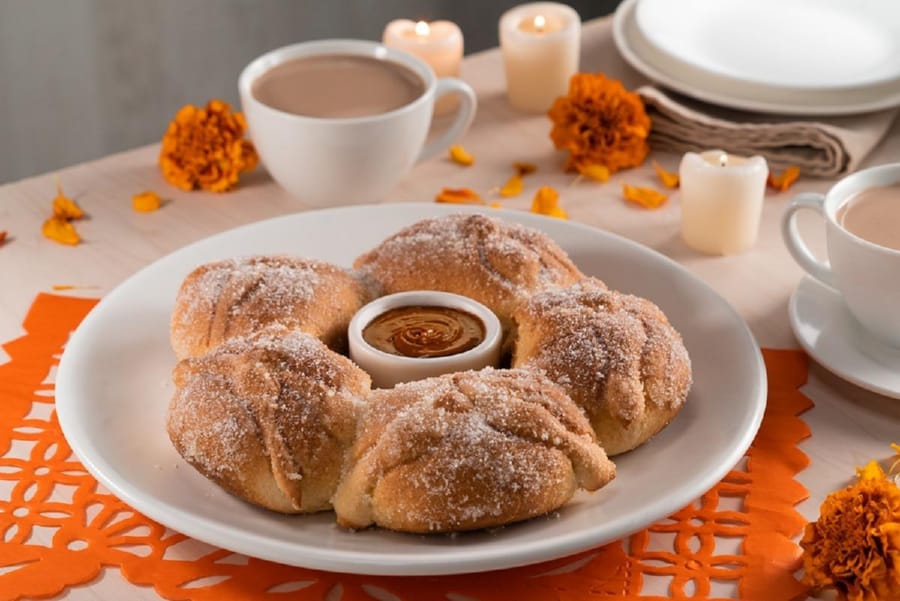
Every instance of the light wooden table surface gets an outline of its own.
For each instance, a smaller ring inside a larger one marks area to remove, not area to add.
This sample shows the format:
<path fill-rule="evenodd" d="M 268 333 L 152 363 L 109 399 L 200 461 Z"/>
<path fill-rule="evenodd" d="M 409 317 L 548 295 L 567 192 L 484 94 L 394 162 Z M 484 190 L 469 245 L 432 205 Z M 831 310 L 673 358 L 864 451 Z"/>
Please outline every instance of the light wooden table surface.
<path fill-rule="evenodd" d="M 57 174 L 67 194 L 75 198 L 91 217 L 77 224 L 85 242 L 77 247 L 60 246 L 41 237 L 40 228 L 55 194 L 54 173 L 0 186 L 0 230 L 7 229 L 11 238 L 0 250 L 0 341 L 20 335 L 20 324 L 35 294 L 61 284 L 97 287 L 72 293 L 98 297 L 147 264 L 187 244 L 235 226 L 307 209 L 276 186 L 261 168 L 244 180 L 240 190 L 222 195 L 180 192 L 163 182 L 156 165 L 158 147 L 153 145 L 61 170 Z M 561 201 L 573 220 L 614 232 L 649 246 L 683 264 L 733 304 L 749 324 L 762 347 L 798 348 L 788 322 L 787 301 L 802 275 L 781 242 L 778 221 L 791 195 L 801 191 L 826 191 L 833 182 L 802 179 L 786 194 L 771 194 L 766 200 L 759 243 L 752 251 L 735 257 L 709 257 L 691 251 L 679 239 L 679 206 L 677 194 L 661 209 L 649 212 L 626 204 L 620 196 L 621 183 L 657 186 L 650 164 L 615 175 L 609 183 L 570 185 L 574 178 L 562 172 L 563 157 L 555 152 L 548 138 L 549 122 L 545 117 L 516 114 L 506 103 L 500 52 L 493 50 L 466 58 L 462 75 L 479 93 L 478 117 L 462 142 L 476 157 L 476 165 L 464 169 L 441 157 L 419 165 L 383 202 L 430 201 L 442 186 L 467 186 L 484 191 L 504 183 L 512 161 L 530 161 L 540 166 L 537 174 L 526 179 L 526 192 L 503 205 L 526 210 L 536 186 L 550 184 L 561 190 Z M 801 446 L 813 462 L 798 478 L 810 490 L 810 499 L 798 508 L 807 518 L 814 518 L 826 493 L 846 484 L 855 468 L 869 459 L 888 457 L 888 443 L 900 437 L 900 402 L 874 395 L 842 381 L 814 364 L 804 391 L 817 405 L 804 416 L 814 435 Z M 645 80 L 622 61 L 612 42 L 611 19 L 601 19 L 584 25 L 582 71 L 601 71 L 634 88 Z M 112 569 L 97 581 L 64 594 L 73 599 L 158 599 L 151 590 L 130 586 Z M 900 161 L 900 123 L 896 123 L 887 138 L 866 162 L 865 166 Z M 139 215 L 131 209 L 131 195 L 146 189 L 156 190 L 168 200 L 160 212 Z M 825 248 L 821 223 L 813 216 L 801 215 L 801 226 L 813 248 Z M 674 171 L 681 157 L 655 152 L 651 157 Z"/>

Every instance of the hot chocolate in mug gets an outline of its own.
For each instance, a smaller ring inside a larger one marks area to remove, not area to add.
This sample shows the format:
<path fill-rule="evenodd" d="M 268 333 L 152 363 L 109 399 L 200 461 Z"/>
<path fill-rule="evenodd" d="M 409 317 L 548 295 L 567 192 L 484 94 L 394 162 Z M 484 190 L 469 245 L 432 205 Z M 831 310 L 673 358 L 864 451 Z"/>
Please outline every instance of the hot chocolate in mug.
<path fill-rule="evenodd" d="M 783 217 L 782 232 L 786 246 L 798 264 L 813 277 L 839 292 L 850 312 L 874 340 L 894 350 L 900 348 L 900 249 L 876 243 L 866 238 L 879 239 L 883 233 L 870 229 L 871 235 L 866 235 L 866 230 L 853 227 L 857 234 L 846 227 L 851 225 L 845 219 L 854 208 L 851 203 L 874 200 L 880 205 L 877 209 L 883 215 L 878 226 L 895 229 L 900 234 L 900 162 L 862 170 L 843 178 L 824 195 L 815 193 L 803 193 L 793 198 Z M 826 232 L 827 262 L 818 260 L 804 243 L 797 226 L 796 213 L 804 208 L 820 213 L 824 217 Z"/>
<path fill-rule="evenodd" d="M 291 194 L 310 206 L 321 207 L 373 202 L 380 199 L 411 170 L 415 163 L 443 152 L 466 131 L 474 117 L 477 102 L 471 86 L 456 78 L 438 78 L 428 64 L 411 54 L 373 42 L 357 40 L 325 40 L 300 43 L 274 50 L 254 60 L 242 71 L 238 84 L 242 107 L 254 145 L 271 176 Z M 426 144 L 435 100 L 449 94 L 459 95 L 459 107 L 452 123 L 442 135 Z"/>

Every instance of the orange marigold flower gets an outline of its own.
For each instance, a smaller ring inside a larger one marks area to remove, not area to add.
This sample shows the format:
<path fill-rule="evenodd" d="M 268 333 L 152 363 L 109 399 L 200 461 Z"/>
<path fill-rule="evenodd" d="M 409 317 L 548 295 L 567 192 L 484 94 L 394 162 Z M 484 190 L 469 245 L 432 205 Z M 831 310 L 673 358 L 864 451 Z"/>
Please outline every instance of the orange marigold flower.
<path fill-rule="evenodd" d="M 231 106 L 221 100 L 210 100 L 204 108 L 187 104 L 179 110 L 163 137 L 159 159 L 160 168 L 166 180 L 173 185 L 184 190 L 204 189 L 219 192 L 231 190 L 238 184 L 240 173 L 252 170 L 258 162 L 258 157 L 252 143 L 244 138 L 246 123 L 241 113 L 231 111 Z"/>
<path fill-rule="evenodd" d="M 822 504 L 818 520 L 807 525 L 800 544 L 803 549 L 804 583 L 818 590 L 833 588 L 841 598 L 853 601 L 871 601 L 900 598 L 900 489 L 886 476 L 878 463 L 873 461 L 860 470 L 857 483 L 829 495 Z"/>
<path fill-rule="evenodd" d="M 619 81 L 607 78 L 601 74 L 576 73 L 571 79 L 568 94 L 556 99 L 548 113 L 553 125 L 550 136 L 556 148 L 569 151 L 566 169 L 579 171 L 587 165 L 605 165 L 612 174 L 620 169 L 640 165 L 650 150 L 646 140 L 650 132 L 651 123 L 640 97 L 635 93 L 627 91 Z"/>

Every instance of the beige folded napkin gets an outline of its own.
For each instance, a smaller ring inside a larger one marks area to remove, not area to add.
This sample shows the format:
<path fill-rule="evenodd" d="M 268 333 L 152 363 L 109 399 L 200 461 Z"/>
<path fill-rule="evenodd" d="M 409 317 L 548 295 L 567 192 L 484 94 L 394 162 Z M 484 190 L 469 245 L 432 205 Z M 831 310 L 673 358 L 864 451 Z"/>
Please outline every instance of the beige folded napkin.
<path fill-rule="evenodd" d="M 869 152 L 875 148 L 889 129 L 900 108 L 896 108 L 858 115 L 808 118 L 768 115 L 732 110 L 703 103 L 651 86 L 643 86 L 637 90 L 643 99 L 652 121 L 650 143 L 652 148 L 680 152 L 720 148 L 730 153 L 748 156 L 760 155 L 767 159 L 772 169 L 782 169 L 788 165 L 797 165 L 804 175 L 832 178 L 854 171 Z"/>

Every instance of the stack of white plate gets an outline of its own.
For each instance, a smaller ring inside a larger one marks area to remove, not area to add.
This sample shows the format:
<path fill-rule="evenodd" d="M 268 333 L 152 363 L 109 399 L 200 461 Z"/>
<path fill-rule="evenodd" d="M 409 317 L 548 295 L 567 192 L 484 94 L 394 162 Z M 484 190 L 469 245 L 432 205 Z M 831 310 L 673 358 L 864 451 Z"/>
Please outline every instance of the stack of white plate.
<path fill-rule="evenodd" d="M 817 115 L 861 113 L 900 105 L 900 0 L 624 0 L 614 18 L 614 38 L 619 51 L 634 68 L 661 85 L 694 98 L 724 106 L 768 113 Z"/>

